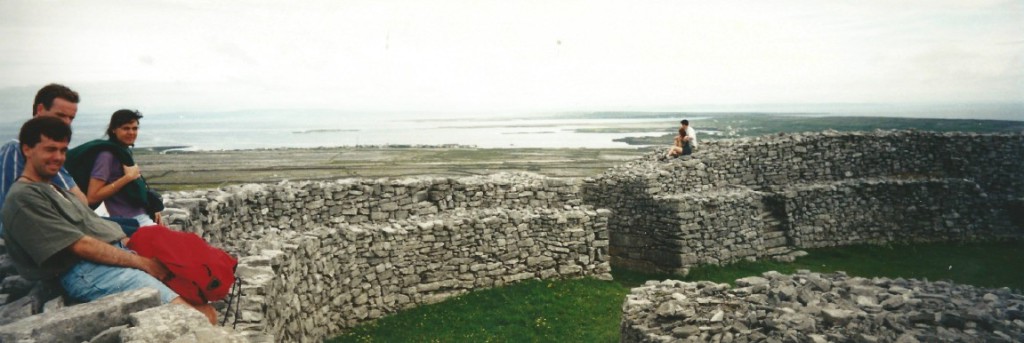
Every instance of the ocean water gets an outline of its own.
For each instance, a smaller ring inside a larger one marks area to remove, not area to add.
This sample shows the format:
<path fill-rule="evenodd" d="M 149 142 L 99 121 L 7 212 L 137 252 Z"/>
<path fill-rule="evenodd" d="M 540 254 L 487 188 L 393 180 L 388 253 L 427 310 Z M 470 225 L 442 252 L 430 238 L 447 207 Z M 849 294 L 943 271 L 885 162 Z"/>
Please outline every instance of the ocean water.
<path fill-rule="evenodd" d="M 686 112 L 656 112 L 598 115 L 583 113 L 549 113 L 506 115 L 484 114 L 448 114 L 364 113 L 329 111 L 264 110 L 215 113 L 143 113 L 137 147 L 179 147 L 184 150 L 216 150 L 374 145 L 443 145 L 454 144 L 487 148 L 631 148 L 628 144 L 612 141 L 617 138 L 662 135 L 677 128 L 679 118 L 689 118 L 700 131 L 700 120 L 714 113 L 783 113 L 812 116 L 875 116 L 956 119 L 987 119 L 1024 121 L 1024 104 L 1007 105 L 917 106 L 846 105 L 842 106 L 787 106 L 783 105 L 709 108 Z M 102 137 L 109 114 L 79 113 L 74 125 L 73 146 Z M 23 120 L 19 118 L 3 118 L 0 137 L 14 137 Z M 615 133 L 577 132 L 578 129 L 596 129 L 609 127 L 620 128 Z"/>
<path fill-rule="evenodd" d="M 612 142 L 616 138 L 630 136 L 659 135 L 665 132 L 638 131 L 619 133 L 576 133 L 575 129 L 600 127 L 607 125 L 634 125 L 672 128 L 679 121 L 670 119 L 621 119 L 594 121 L 585 119 L 531 118 L 484 119 L 462 118 L 428 118 L 397 115 L 318 115 L 252 114 L 232 113 L 213 116 L 181 114 L 170 116 L 144 117 L 141 121 L 139 138 L 136 143 L 137 147 L 189 146 L 185 150 L 214 150 L 372 145 L 447 145 L 452 144 L 490 148 L 532 147 L 539 148 L 578 147 L 602 148 L 615 147 L 630 147 L 624 143 Z M 86 120 L 76 121 L 73 145 L 102 136 L 106 124 Z"/>

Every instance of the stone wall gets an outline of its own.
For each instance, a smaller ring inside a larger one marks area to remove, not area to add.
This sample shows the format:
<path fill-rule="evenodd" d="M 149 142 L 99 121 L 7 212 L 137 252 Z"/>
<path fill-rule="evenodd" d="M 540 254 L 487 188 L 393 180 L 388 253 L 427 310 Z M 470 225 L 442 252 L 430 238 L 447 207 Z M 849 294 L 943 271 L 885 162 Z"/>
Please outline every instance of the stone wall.
<path fill-rule="evenodd" d="M 660 197 L 645 204 L 630 204 L 628 213 L 617 213 L 615 220 L 634 220 L 620 227 L 611 237 L 611 253 L 615 264 L 636 269 L 651 269 L 684 272 L 685 267 L 702 264 L 721 264 L 788 254 L 790 250 L 778 220 L 773 219 L 766 198 L 772 194 L 750 190 L 744 187 L 736 187 L 701 193 L 686 193 Z"/>
<path fill-rule="evenodd" d="M 223 190 L 173 193 L 167 195 L 168 219 L 175 227 L 198 233 L 241 258 L 242 293 L 238 310 L 228 314 L 240 330 L 270 333 L 279 341 L 314 341 L 342 333 L 345 328 L 408 308 L 438 301 L 476 289 L 500 286 L 527 279 L 581 277 L 610 278 L 607 223 L 611 212 L 581 205 L 578 182 L 523 174 L 500 174 L 492 176 L 460 179 L 359 180 L 235 186 Z"/>
<path fill-rule="evenodd" d="M 884 179 L 859 179 L 834 182 L 805 184 L 784 188 L 779 191 L 789 239 L 792 246 L 799 248 L 812 248 L 861 244 L 874 244 L 955 241 L 973 241 L 1018 239 L 1022 237 L 1024 227 L 1012 223 L 1005 208 L 998 207 L 976 183 L 962 179 Z"/>
<path fill-rule="evenodd" d="M 1024 233 L 1019 213 L 1024 210 L 1024 135 L 989 135 L 903 131 L 880 131 L 872 133 L 822 133 L 770 136 L 703 143 L 692 157 L 660 161 L 661 150 L 612 169 L 595 178 L 587 179 L 581 192 L 585 203 L 614 211 L 610 221 L 612 264 L 651 271 L 686 272 L 691 266 L 767 258 L 790 260 L 801 252 L 794 249 L 842 245 L 954 240 L 1020 239 Z"/>
<path fill-rule="evenodd" d="M 1024 164 L 1024 134 L 997 134 L 943 133 L 908 131 L 876 131 L 872 132 L 832 132 L 773 135 L 749 138 L 703 142 L 693 156 L 696 160 L 688 163 L 695 165 L 692 172 L 685 166 L 658 166 L 654 155 L 612 169 L 605 175 L 620 179 L 626 176 L 640 176 L 662 194 L 682 193 L 738 185 L 760 188 L 765 186 L 879 177 L 910 177 L 963 178 L 972 180 L 993 197 L 1018 197 L 1024 193 L 1024 180 L 1021 176 Z"/>
<path fill-rule="evenodd" d="M 209 196 L 202 194 L 201 199 L 208 202 L 191 223 L 190 229 L 200 232 L 211 230 L 210 239 L 229 241 L 252 240 L 268 229 L 301 231 L 326 227 L 338 227 L 343 224 L 376 223 L 438 213 L 457 208 L 490 208 L 521 209 L 538 207 L 555 208 L 581 205 L 578 184 L 569 180 L 544 178 L 523 174 L 498 174 L 484 177 L 389 180 L 348 179 L 325 183 L 319 182 L 283 183 L 279 185 L 257 185 L 233 186 Z M 187 200 L 180 200 L 181 206 L 191 207 Z"/>

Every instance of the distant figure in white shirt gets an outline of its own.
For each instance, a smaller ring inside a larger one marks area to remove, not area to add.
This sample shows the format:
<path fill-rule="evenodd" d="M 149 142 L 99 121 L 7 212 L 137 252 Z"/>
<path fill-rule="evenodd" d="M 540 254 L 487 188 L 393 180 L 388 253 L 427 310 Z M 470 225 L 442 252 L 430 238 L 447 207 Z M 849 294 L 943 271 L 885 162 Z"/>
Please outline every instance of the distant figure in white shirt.
<path fill-rule="evenodd" d="M 680 121 L 680 129 L 685 131 L 686 134 L 682 136 L 683 148 L 682 156 L 692 155 L 693 150 L 698 147 L 698 142 L 697 137 L 695 131 L 689 124 L 688 120 L 685 119 Z"/>

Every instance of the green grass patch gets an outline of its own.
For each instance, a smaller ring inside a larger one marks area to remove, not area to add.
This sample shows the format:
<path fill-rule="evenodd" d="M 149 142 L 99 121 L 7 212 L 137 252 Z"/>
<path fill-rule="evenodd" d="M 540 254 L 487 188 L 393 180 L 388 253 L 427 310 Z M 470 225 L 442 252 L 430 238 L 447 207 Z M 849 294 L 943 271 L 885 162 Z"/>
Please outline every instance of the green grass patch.
<path fill-rule="evenodd" d="M 557 280 L 532 280 L 505 287 L 472 292 L 437 304 L 427 305 L 404 311 L 355 328 L 345 335 L 328 340 L 332 342 L 618 342 L 622 302 L 631 289 L 649 280 L 677 279 L 686 281 L 707 280 L 732 283 L 737 278 L 756 275 L 773 270 L 789 274 L 801 268 L 821 272 L 845 271 L 852 276 L 945 280 L 985 287 L 1008 287 L 1019 290 L 1024 289 L 1024 242 L 1002 242 L 998 243 L 948 243 L 915 245 L 861 246 L 808 250 L 809 254 L 793 263 L 765 262 L 747 262 L 724 266 L 708 266 L 695 268 L 685 277 L 662 274 L 651 274 L 625 270 L 613 270 L 615 281 L 602 281 L 593 279 Z"/>
<path fill-rule="evenodd" d="M 798 259 L 791 264 L 771 261 L 738 263 L 727 266 L 705 266 L 694 268 L 684 280 L 706 280 L 731 283 L 738 278 L 755 275 L 772 270 L 784 273 L 792 273 L 801 268 L 817 272 L 830 272 L 843 271 L 852 276 L 926 279 L 931 280 L 951 280 L 955 282 L 990 288 L 1007 287 L 1024 290 L 1024 242 L 1002 242 L 969 244 L 953 243 L 941 243 L 921 245 L 897 245 L 881 246 L 863 245 L 823 249 L 811 249 L 808 256 Z"/>
<path fill-rule="evenodd" d="M 577 341 L 596 342 L 613 342 L 618 335 L 618 326 L 606 324 L 619 321 L 621 301 L 612 301 L 624 297 L 626 288 L 615 283 L 586 278 L 572 280 L 526 281 L 512 286 L 472 292 L 441 303 L 417 307 L 356 328 L 349 334 L 328 341 L 331 342 L 529 342 L 542 341 L 549 342 L 564 341 L 565 336 Z"/>

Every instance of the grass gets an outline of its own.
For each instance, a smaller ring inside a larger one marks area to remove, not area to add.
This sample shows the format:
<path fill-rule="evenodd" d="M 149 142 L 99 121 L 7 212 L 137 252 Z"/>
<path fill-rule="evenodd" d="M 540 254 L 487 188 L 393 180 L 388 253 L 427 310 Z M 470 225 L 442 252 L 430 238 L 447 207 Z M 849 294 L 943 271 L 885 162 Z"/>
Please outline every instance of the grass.
<path fill-rule="evenodd" d="M 707 266 L 692 269 L 686 280 L 709 280 L 719 282 L 732 282 L 737 278 L 759 274 L 765 271 L 773 270 L 785 273 L 792 273 L 799 269 L 807 269 L 817 272 L 845 271 L 848 275 L 869 277 L 910 278 L 937 280 L 951 280 L 955 282 L 990 288 L 1007 287 L 1024 291 L 1024 242 L 957 244 L 943 243 L 920 245 L 902 245 L 880 246 L 862 245 L 837 248 L 807 250 L 811 254 L 792 263 L 770 262 L 744 262 L 723 267 Z"/>
<path fill-rule="evenodd" d="M 809 250 L 809 255 L 791 263 L 767 262 L 746 262 L 722 267 L 708 266 L 695 268 L 685 277 L 662 274 L 650 274 L 624 270 L 613 270 L 615 281 L 602 281 L 588 278 L 569 280 L 532 280 L 510 286 L 473 292 L 437 304 L 427 305 L 404 311 L 352 329 L 348 334 L 331 339 L 327 342 L 617 342 L 619 338 L 620 307 L 629 290 L 649 280 L 677 279 L 686 281 L 707 280 L 732 283 L 737 278 L 755 275 L 772 270 L 788 273 L 801 269 L 823 272 L 844 271 L 853 276 L 946 280 L 985 287 L 1008 287 L 1019 290 L 1024 289 L 1024 242 L 1004 242 L 1000 243 L 949 243 L 916 245 L 862 246 Z"/>

